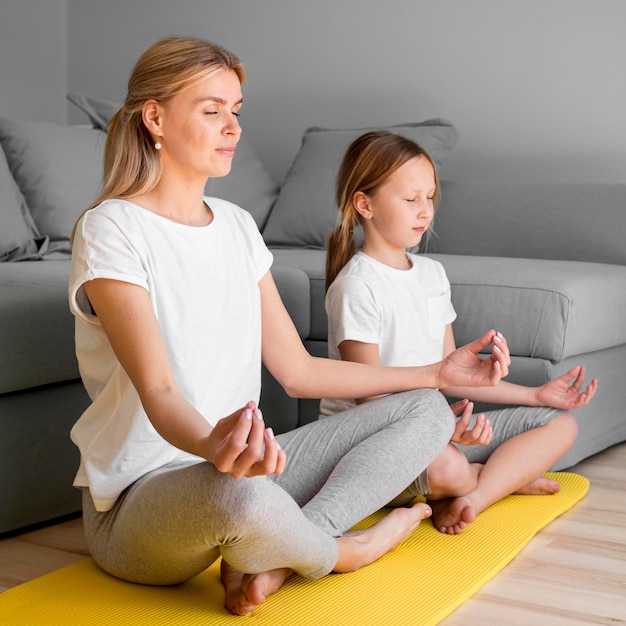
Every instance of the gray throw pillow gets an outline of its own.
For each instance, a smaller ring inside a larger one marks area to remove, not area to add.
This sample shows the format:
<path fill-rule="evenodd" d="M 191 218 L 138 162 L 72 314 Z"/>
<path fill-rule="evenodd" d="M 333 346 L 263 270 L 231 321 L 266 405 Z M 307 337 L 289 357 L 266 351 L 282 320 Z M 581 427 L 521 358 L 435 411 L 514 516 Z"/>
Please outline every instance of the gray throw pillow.
<path fill-rule="evenodd" d="M 225 177 L 209 179 L 205 188 L 205 195 L 222 198 L 240 206 L 251 214 L 255 220 L 259 229 L 262 229 L 278 194 L 278 188 L 246 139 L 242 136 L 237 146 L 230 173 Z M 121 105 L 80 93 L 75 92 L 66 95 L 68 99 L 77 106 L 88 116 L 95 128 L 105 129 L 110 118 L 119 109 Z"/>
<path fill-rule="evenodd" d="M 21 260 L 33 257 L 37 252 L 37 246 L 35 239 L 38 235 L 27 208 L 25 200 L 16 183 L 11 173 L 3 150 L 0 147 L 0 262 Z"/>
<path fill-rule="evenodd" d="M 73 92 L 66 94 L 67 99 L 86 114 L 95 129 L 105 130 L 109 120 L 120 109 L 121 105 L 117 103 L 78 92 Z"/>
<path fill-rule="evenodd" d="M 69 251 L 69 238 L 75 222 L 82 212 L 97 199 L 101 185 L 102 163 L 105 135 L 100 131 L 85 127 L 65 126 L 49 123 L 24 122 L 0 118 L 0 140 L 13 176 L 25 199 L 34 222 L 40 234 L 54 242 L 65 242 Z"/>
<path fill-rule="evenodd" d="M 293 247 L 323 248 L 327 237 L 336 224 L 338 209 L 335 200 L 335 182 L 339 167 L 345 153 L 351 142 L 365 132 L 375 128 L 351 129 L 328 129 L 313 127 L 304 133 L 300 150 L 291 166 L 263 233 L 266 243 L 276 246 Z M 460 134 L 448 120 L 436 118 L 417 123 L 408 123 L 383 128 L 414 140 L 429 153 L 438 167 L 457 142 Z"/>

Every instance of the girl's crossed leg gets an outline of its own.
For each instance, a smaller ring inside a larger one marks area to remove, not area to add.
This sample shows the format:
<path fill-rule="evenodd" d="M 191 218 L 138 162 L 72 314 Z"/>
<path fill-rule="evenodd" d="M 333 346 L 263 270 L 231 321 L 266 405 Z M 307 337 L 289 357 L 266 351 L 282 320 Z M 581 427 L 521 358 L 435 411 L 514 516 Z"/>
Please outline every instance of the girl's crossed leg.
<path fill-rule="evenodd" d="M 476 487 L 464 496 L 436 501 L 429 501 L 433 508 L 433 522 L 440 531 L 449 534 L 459 533 L 481 512 L 505 496 L 515 493 L 546 495 L 557 492 L 560 488 L 557 482 L 543 478 L 543 474 L 570 449 L 577 436 L 577 424 L 572 414 L 549 408 L 514 407 L 486 413 L 493 427 L 493 439 L 488 446 L 459 446 L 470 462 L 484 464 L 479 472 Z"/>

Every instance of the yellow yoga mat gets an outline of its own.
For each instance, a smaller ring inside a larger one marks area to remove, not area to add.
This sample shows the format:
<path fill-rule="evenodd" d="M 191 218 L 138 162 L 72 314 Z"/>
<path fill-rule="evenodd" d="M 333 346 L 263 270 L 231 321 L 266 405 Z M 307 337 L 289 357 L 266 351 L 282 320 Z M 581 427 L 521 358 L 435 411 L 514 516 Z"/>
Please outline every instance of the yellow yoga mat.
<path fill-rule="evenodd" d="M 248 616 L 235 617 L 223 608 L 223 588 L 220 581 L 218 563 L 185 584 L 173 587 L 149 587 L 123 582 L 106 574 L 90 559 L 71 565 L 0 594 L 0 623 L 4 626 L 43 626 L 150 625 L 211 626 L 256 624 L 264 626 L 400 625 L 424 626 L 437 624 L 503 568 L 541 528 L 566 511 L 584 496 L 589 486 L 588 479 L 573 473 L 547 473 L 561 483 L 561 492 L 550 496 L 509 496 L 484 512 L 461 535 L 451 536 L 438 533 L 429 521 L 422 523 L 409 539 L 373 564 L 353 573 L 327 576 L 317 581 L 308 581 L 294 576 L 277 592 Z M 361 526 L 371 524 L 384 515 L 384 511 L 371 516 Z"/>

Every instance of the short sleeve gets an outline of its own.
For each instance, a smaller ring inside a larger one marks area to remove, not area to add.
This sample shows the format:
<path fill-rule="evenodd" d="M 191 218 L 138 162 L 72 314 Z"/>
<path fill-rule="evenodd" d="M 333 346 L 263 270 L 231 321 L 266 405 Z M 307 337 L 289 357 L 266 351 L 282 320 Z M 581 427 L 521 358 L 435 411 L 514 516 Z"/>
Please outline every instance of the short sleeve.
<path fill-rule="evenodd" d="M 379 344 L 381 340 L 381 315 L 374 296 L 369 286 L 359 278 L 349 275 L 337 277 L 328 290 L 326 300 L 326 308 L 329 326 L 337 346 L 343 341 L 348 340 L 374 344 Z"/>
<path fill-rule="evenodd" d="M 72 313 L 92 323 L 97 322 L 83 288 L 86 282 L 99 278 L 107 278 L 135 284 L 148 289 L 148 284 L 146 272 L 137 253 L 117 223 L 107 214 L 102 212 L 88 211 L 79 221 L 76 227 L 72 250 L 72 259 L 69 286 L 69 300 Z"/>

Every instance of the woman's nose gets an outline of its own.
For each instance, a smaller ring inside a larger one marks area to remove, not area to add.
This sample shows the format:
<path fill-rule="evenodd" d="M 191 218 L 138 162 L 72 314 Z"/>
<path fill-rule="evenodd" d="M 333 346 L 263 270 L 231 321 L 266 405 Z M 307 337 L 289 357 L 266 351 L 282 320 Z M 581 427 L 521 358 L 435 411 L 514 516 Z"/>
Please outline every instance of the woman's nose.
<path fill-rule="evenodd" d="M 242 130 L 241 126 L 237 117 L 233 115 L 230 121 L 225 128 L 225 132 L 231 134 L 241 134 Z"/>

